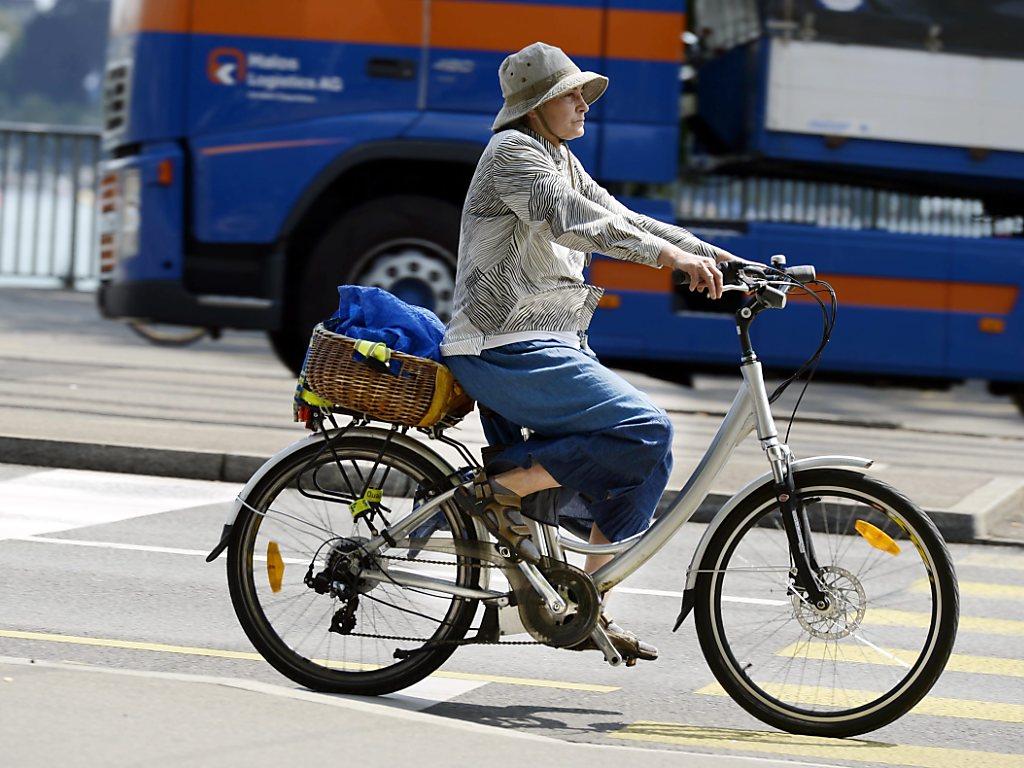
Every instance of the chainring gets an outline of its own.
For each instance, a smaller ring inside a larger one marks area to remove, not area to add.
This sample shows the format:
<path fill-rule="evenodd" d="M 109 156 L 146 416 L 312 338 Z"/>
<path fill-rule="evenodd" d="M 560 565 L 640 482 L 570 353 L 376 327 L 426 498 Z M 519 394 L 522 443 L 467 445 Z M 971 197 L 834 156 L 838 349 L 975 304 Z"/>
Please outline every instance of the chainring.
<path fill-rule="evenodd" d="M 518 602 L 518 611 L 523 624 L 531 636 L 541 643 L 558 648 L 573 646 L 590 636 L 599 618 L 601 606 L 600 596 L 590 576 L 580 569 L 566 563 L 545 557 L 538 568 L 566 603 L 566 612 L 560 615 L 553 615 L 547 609 L 541 597 L 521 575 L 519 579 L 511 578 Z"/>

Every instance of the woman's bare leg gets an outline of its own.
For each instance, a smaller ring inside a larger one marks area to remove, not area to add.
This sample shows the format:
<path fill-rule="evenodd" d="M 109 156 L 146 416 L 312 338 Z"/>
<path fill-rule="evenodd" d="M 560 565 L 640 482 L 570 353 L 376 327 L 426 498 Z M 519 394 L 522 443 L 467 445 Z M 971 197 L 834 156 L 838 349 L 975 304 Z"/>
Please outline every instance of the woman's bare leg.
<path fill-rule="evenodd" d="M 514 493 L 522 497 L 542 490 L 560 487 L 560 483 L 555 480 L 541 464 L 534 463 L 530 468 L 517 468 L 495 476 L 492 479 Z"/>
<path fill-rule="evenodd" d="M 588 554 L 586 560 L 584 570 L 589 573 L 593 573 L 599 568 L 614 558 L 612 554 Z M 607 544 L 611 543 L 605 536 L 598 527 L 596 523 L 593 522 L 590 535 L 589 543 L 594 544 Z"/>

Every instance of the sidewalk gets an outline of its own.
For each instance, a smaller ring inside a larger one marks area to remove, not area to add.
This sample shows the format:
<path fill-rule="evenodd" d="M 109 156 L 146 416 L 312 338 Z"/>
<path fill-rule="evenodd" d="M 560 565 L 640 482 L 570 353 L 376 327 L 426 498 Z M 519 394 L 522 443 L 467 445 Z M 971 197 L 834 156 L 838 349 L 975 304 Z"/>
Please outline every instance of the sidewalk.
<path fill-rule="evenodd" d="M 0 462 L 81 468 L 243 482 L 264 459 L 307 433 L 291 420 L 292 377 L 273 356 L 262 333 L 234 332 L 181 349 L 156 347 L 135 336 L 126 326 L 99 317 L 91 294 L 5 288 L 0 293 Z M 1024 540 L 1024 420 L 1008 399 L 989 396 L 978 381 L 944 392 L 876 388 L 817 382 L 808 391 L 790 441 L 797 456 L 852 453 L 877 460 L 872 473 L 900 488 L 930 512 L 951 542 L 1006 537 Z M 698 462 L 738 386 L 738 376 L 699 376 L 691 389 L 629 372 L 623 374 L 668 411 L 676 426 L 675 465 L 669 489 L 680 489 Z M 704 509 L 705 513 L 768 468 L 755 440 L 748 439 L 719 477 Z M 451 434 L 475 450 L 485 442 L 475 414 Z M 790 392 L 775 413 L 783 429 L 797 392 Z"/>

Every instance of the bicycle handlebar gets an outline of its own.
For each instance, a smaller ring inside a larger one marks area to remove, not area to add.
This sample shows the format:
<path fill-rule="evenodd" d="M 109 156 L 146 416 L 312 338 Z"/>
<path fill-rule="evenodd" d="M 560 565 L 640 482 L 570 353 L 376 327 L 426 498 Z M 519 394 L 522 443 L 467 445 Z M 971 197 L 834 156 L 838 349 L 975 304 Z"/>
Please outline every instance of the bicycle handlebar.
<path fill-rule="evenodd" d="M 726 261 L 715 265 L 723 275 L 723 282 L 727 290 L 730 286 L 735 289 L 750 290 L 766 280 L 772 280 L 771 267 L 737 261 Z M 801 265 L 782 269 L 778 271 L 802 284 L 813 282 L 816 278 L 816 271 L 814 265 Z M 689 284 L 690 280 L 688 273 L 675 268 L 672 273 L 672 280 L 675 285 L 684 286 Z"/>

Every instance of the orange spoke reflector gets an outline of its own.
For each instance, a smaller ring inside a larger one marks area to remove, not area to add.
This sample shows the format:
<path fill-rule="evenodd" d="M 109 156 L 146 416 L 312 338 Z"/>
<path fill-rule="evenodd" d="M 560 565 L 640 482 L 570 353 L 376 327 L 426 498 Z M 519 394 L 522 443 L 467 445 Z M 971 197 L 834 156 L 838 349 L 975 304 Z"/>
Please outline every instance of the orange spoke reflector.
<path fill-rule="evenodd" d="M 272 592 L 276 593 L 280 591 L 282 583 L 284 570 L 284 565 L 277 542 L 269 541 L 267 549 L 267 568 L 268 578 Z"/>
<path fill-rule="evenodd" d="M 901 550 L 894 540 L 888 535 L 875 526 L 863 520 L 857 520 L 855 523 L 855 529 L 871 546 L 895 556 L 900 554 Z"/>

